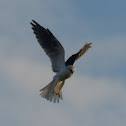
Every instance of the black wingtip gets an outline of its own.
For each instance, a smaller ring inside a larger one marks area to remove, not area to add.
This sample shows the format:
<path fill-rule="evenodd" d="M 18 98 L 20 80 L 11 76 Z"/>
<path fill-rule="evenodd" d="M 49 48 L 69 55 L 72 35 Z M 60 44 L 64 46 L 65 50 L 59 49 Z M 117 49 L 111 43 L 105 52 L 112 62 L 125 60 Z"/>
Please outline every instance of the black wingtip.
<path fill-rule="evenodd" d="M 33 26 L 39 25 L 40 26 L 35 20 L 34 20 L 33 20 L 29 23 Z"/>
<path fill-rule="evenodd" d="M 41 26 L 34 20 L 31 21 L 36 25 Z"/>
<path fill-rule="evenodd" d="M 30 23 L 33 27 L 35 26 L 34 21 L 33 19 Z"/>
<path fill-rule="evenodd" d="M 34 20 L 31 21 L 34 22 L 35 24 L 39 24 Z"/>
<path fill-rule="evenodd" d="M 30 24 L 34 27 L 35 27 L 35 23 L 34 25 L 31 21 Z"/>

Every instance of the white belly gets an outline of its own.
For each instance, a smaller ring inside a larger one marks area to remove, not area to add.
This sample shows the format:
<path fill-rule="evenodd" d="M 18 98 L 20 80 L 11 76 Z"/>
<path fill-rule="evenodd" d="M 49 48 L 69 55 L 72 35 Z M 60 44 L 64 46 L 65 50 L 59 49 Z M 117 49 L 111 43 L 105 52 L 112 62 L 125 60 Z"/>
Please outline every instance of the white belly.
<path fill-rule="evenodd" d="M 56 74 L 58 75 L 55 75 L 60 78 L 58 79 L 62 81 L 69 78 L 73 75 L 72 74 L 69 70 L 64 70 L 62 71 Z"/>

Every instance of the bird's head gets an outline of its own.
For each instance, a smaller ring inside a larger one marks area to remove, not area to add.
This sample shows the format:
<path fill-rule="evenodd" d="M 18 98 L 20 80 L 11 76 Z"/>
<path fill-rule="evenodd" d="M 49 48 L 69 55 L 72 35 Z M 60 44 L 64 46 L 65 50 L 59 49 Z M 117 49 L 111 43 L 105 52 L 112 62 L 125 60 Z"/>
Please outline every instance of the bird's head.
<path fill-rule="evenodd" d="M 68 65 L 67 67 L 71 72 L 72 73 L 76 71 L 75 67 L 72 65 Z"/>

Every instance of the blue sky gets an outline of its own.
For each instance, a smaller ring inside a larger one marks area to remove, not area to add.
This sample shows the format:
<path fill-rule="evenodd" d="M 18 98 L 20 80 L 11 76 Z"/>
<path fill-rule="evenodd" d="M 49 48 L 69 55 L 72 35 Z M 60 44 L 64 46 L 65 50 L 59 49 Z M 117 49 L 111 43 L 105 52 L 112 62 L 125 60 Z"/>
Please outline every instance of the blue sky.
<path fill-rule="evenodd" d="M 0 107 L 0 124 L 6 126 L 17 126 L 28 125 L 32 126 L 39 125 L 44 125 L 48 126 L 53 125 L 58 125 L 62 126 L 66 125 L 73 126 L 79 125 L 92 126 L 126 126 L 126 77 L 125 79 L 126 71 L 125 65 L 126 61 L 125 55 L 126 53 L 126 12 L 125 4 L 126 6 L 126 1 L 122 0 L 82 0 L 74 1 L 76 0 L 52 0 L 54 1 L 46 0 L 35 0 L 37 1 L 25 0 L 20 1 L 12 0 L 1 0 L 0 9 L 0 65 L 0 100 L 1 98 Z M 66 53 L 66 59 L 72 54 L 77 52 L 86 42 L 92 42 L 92 48 L 79 61 L 75 63 L 76 71 L 72 78 L 68 79 L 63 89 L 63 96 L 64 100 L 59 103 L 61 104 L 55 104 L 48 102 L 40 97 L 39 96 L 39 90 L 50 82 L 54 74 L 51 70 L 51 65 L 49 59 L 39 45 L 31 28 L 30 22 L 33 18 L 35 20 L 47 29 L 48 27 L 62 44 L 64 46 Z"/>

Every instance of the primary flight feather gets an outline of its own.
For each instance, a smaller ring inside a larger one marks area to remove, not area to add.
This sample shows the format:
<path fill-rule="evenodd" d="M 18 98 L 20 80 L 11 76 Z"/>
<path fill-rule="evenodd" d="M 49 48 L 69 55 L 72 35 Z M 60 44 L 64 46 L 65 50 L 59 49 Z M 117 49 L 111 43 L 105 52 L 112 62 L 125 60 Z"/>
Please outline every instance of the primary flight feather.
<path fill-rule="evenodd" d="M 80 51 L 75 54 L 73 54 L 65 63 L 65 52 L 63 47 L 60 43 L 51 32 L 49 29 L 46 29 L 37 23 L 36 21 L 32 20 L 31 24 L 32 26 L 32 28 L 40 45 L 44 50 L 47 55 L 49 56 L 52 66 L 53 73 L 54 72 L 56 72 L 56 74 L 53 78 L 53 79 L 47 86 L 40 90 L 41 91 L 40 96 L 50 101 L 56 102 L 58 103 L 60 98 L 61 100 L 63 99 L 62 94 L 62 87 L 64 86 L 65 82 L 66 79 L 70 78 L 75 71 L 75 67 L 73 65 L 75 61 L 79 59 L 82 55 L 84 55 L 86 51 L 90 48 L 91 48 L 91 43 L 86 43 L 80 50 Z"/>

